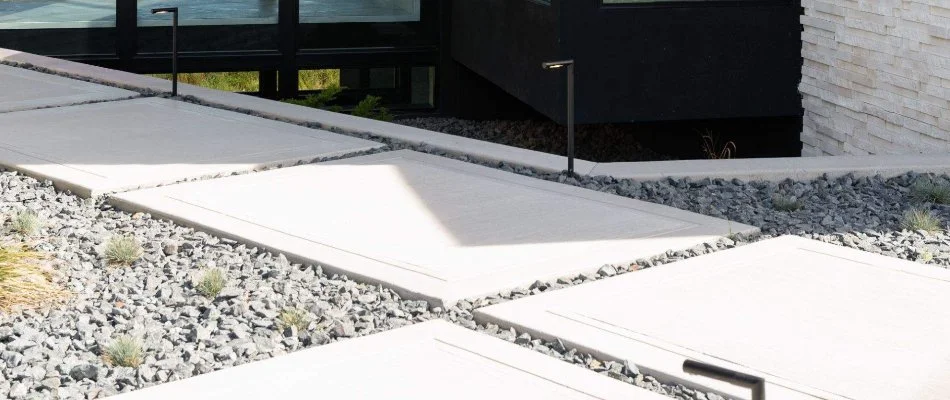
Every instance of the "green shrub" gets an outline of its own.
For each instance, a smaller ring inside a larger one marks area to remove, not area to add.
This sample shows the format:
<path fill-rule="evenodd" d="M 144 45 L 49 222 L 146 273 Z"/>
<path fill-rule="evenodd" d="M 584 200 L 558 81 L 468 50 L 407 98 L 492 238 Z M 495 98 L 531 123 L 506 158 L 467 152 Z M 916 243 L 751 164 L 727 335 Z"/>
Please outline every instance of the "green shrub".
<path fill-rule="evenodd" d="M 373 119 L 383 121 L 392 121 L 393 117 L 387 108 L 381 106 L 382 98 L 377 96 L 369 95 L 357 104 L 357 106 L 352 110 L 352 115 L 360 117 Z"/>
<path fill-rule="evenodd" d="M 330 104 L 335 101 L 344 88 L 337 85 L 332 85 L 315 94 L 309 95 L 302 99 L 284 99 L 283 102 L 307 107 L 323 109 L 335 112 L 342 112 L 342 107 Z M 384 121 L 392 121 L 393 117 L 388 109 L 381 106 L 382 102 L 382 98 L 377 96 L 367 95 L 363 100 L 359 102 L 351 112 L 352 115 L 360 117 L 374 119 Z"/>
<path fill-rule="evenodd" d="M 197 292 L 210 299 L 215 299 L 227 285 L 227 277 L 224 270 L 217 268 L 212 268 L 205 271 L 194 280 L 193 285 Z"/>
<path fill-rule="evenodd" d="M 135 238 L 131 236 L 114 236 L 108 240 L 104 253 L 104 257 L 110 264 L 123 265 L 127 266 L 132 264 L 139 259 L 144 254 L 141 246 Z"/>
<path fill-rule="evenodd" d="M 793 196 L 787 196 L 778 194 L 774 194 L 772 197 L 773 208 L 780 211 L 796 211 L 802 208 L 803 202 L 795 197 Z"/>
<path fill-rule="evenodd" d="M 10 226 L 13 231 L 25 236 L 33 236 L 38 234 L 43 225 L 43 221 L 34 211 L 28 210 L 23 210 L 16 213 L 10 221 Z"/>
<path fill-rule="evenodd" d="M 328 108 L 329 104 L 336 100 L 343 89 L 337 85 L 331 85 L 317 93 L 306 96 L 304 99 L 285 99 L 284 102 L 314 108 L 328 109 Z M 334 106 L 329 109 L 331 111 L 338 111 L 340 107 Z"/>
<path fill-rule="evenodd" d="M 917 202 L 923 203 L 950 204 L 950 185 L 944 182 L 934 182 L 933 180 L 921 178 L 915 181 L 911 187 L 909 195 L 911 199 Z"/>
<path fill-rule="evenodd" d="M 142 364 L 144 356 L 143 347 L 139 340 L 131 336 L 121 336 L 112 343 L 103 348 L 103 360 L 108 364 L 112 366 L 130 367 L 135 368 Z"/>
<path fill-rule="evenodd" d="M 928 232 L 936 232 L 941 230 L 941 222 L 930 210 L 918 209 L 911 209 L 905 213 L 902 222 L 902 228 L 909 230 L 922 230 Z"/>

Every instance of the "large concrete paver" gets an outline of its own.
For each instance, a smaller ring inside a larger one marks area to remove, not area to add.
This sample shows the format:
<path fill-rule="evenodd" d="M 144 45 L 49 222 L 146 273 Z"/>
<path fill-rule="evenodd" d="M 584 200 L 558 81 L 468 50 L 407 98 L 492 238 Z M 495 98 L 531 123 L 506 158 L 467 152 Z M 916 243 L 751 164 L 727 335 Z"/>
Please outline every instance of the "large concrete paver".
<path fill-rule="evenodd" d="M 681 371 L 684 359 L 692 358 L 766 378 L 768 399 L 848 399 L 933 400 L 950 398 L 950 295 L 950 271 L 796 237 L 788 236 L 678 262 L 673 264 L 476 310 L 476 319 L 519 328 L 543 337 L 559 338 L 565 342 L 607 358 L 628 359 L 647 371 L 748 399 L 750 392 Z"/>
<path fill-rule="evenodd" d="M 472 400 L 495 399 L 576 399 L 659 400 L 667 398 L 512 344 L 441 321 L 431 321 L 374 335 L 353 339 L 179 381 L 146 388 L 113 398 L 117 400 L 212 399 L 361 399 Z"/>
<path fill-rule="evenodd" d="M 664 206 L 532 178 L 446 158 L 408 151 L 398 151 L 226 178 L 136 191 L 115 196 L 113 203 L 128 210 L 145 211 L 283 253 L 302 262 L 323 263 L 327 269 L 367 281 L 383 283 L 406 295 L 448 305 L 460 299 L 490 294 L 534 282 L 594 270 L 607 263 L 621 263 L 711 241 L 731 232 L 753 232 L 755 228 Z"/>
<path fill-rule="evenodd" d="M 377 143 L 299 126 L 174 100 L 157 98 L 141 98 L 128 100 L 0 114 L 0 165 L 54 181 L 58 186 L 70 189 L 80 195 L 93 196 L 111 192 L 171 183 L 187 179 L 220 175 L 341 155 L 382 146 Z"/>
<path fill-rule="evenodd" d="M 39 72 L 0 64 L 0 113 L 97 101 L 124 99 L 138 96 L 138 93 L 130 91 Z"/>

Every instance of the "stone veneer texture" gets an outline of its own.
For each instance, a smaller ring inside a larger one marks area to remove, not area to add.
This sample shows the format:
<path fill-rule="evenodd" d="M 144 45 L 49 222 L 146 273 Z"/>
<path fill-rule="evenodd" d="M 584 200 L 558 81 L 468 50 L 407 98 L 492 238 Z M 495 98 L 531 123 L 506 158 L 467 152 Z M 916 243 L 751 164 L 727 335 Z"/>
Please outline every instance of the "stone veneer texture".
<path fill-rule="evenodd" d="M 801 16 L 803 68 L 799 89 L 803 97 L 804 118 L 801 139 L 803 143 L 802 156 L 833 155 L 906 154 L 950 152 L 950 24 L 950 0 L 801 0 L 805 15 Z"/>

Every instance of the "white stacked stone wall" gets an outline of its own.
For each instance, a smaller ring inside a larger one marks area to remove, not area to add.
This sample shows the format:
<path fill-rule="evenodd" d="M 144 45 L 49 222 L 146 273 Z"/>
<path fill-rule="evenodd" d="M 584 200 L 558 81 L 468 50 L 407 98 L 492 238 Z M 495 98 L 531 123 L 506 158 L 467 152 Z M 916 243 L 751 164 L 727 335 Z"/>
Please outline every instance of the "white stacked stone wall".
<path fill-rule="evenodd" d="M 799 89 L 803 97 L 804 125 L 802 134 L 803 156 L 836 155 L 950 153 L 950 0 L 801 0 L 803 11 L 802 53 L 803 57 L 802 79 Z"/>

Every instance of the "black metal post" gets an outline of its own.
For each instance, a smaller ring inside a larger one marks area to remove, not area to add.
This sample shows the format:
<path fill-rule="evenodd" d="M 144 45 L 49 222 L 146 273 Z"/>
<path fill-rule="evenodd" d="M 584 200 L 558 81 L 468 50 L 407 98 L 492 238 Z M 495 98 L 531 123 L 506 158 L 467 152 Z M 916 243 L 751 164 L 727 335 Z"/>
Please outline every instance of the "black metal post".
<path fill-rule="evenodd" d="M 299 20 L 299 0 L 278 0 L 278 49 L 281 54 L 281 60 L 278 67 L 278 97 L 283 98 L 293 98 L 298 95 L 299 87 L 299 80 L 297 62 L 297 40 Z"/>
<path fill-rule="evenodd" d="M 564 60 L 562 61 L 555 61 L 542 63 L 542 68 L 548 70 L 560 69 L 566 66 L 567 79 L 567 112 L 566 119 L 568 138 L 567 148 L 568 166 L 568 172 L 574 175 L 575 135 L 575 129 L 574 124 L 575 120 L 574 113 L 574 60 Z"/>
<path fill-rule="evenodd" d="M 568 160 L 568 170 L 572 175 L 574 172 L 575 140 L 574 91 L 574 63 L 572 62 L 567 65 L 567 118 L 568 142 L 567 146 Z"/>
<path fill-rule="evenodd" d="M 697 374 L 732 383 L 747 388 L 751 389 L 751 400 L 765 400 L 765 380 L 759 377 L 724 368 L 719 366 L 692 360 L 685 360 L 683 366 L 684 372 Z"/>
<path fill-rule="evenodd" d="M 164 8 L 157 8 L 150 10 L 154 14 L 160 14 L 171 13 L 173 18 L 172 21 L 172 96 L 177 96 L 178 72 L 177 32 L 178 22 L 178 7 L 166 7 Z"/>
<path fill-rule="evenodd" d="M 119 59 L 119 65 L 123 70 L 130 71 L 134 71 L 133 60 L 137 52 L 137 2 L 124 0 L 116 0 L 116 55 Z"/>

